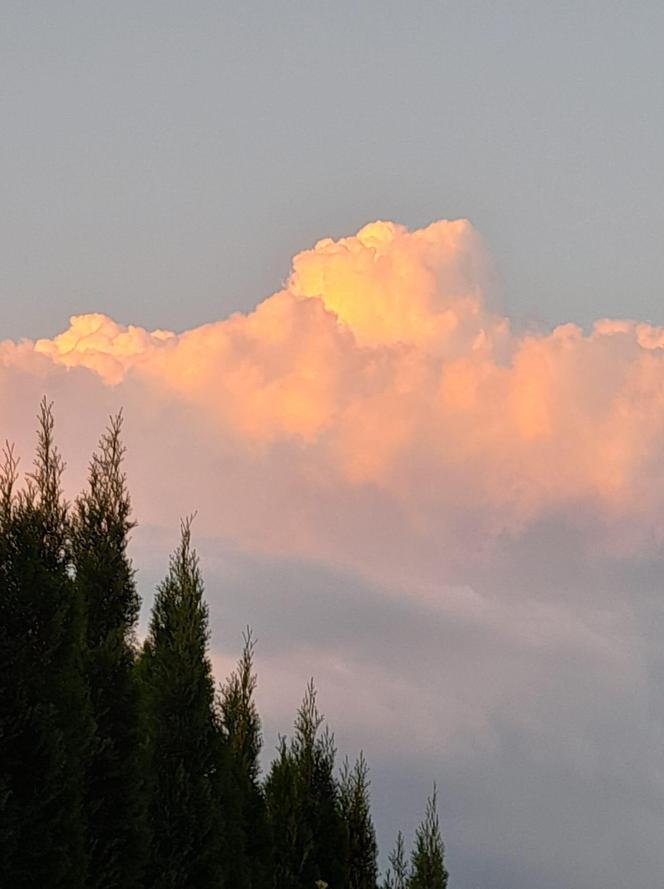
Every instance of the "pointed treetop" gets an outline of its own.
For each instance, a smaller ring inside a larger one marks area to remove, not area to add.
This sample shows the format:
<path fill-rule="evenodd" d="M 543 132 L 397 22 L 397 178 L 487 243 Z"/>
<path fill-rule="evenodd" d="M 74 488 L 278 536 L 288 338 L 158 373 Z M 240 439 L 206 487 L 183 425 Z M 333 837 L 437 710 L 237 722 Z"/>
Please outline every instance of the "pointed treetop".
<path fill-rule="evenodd" d="M 309 749 L 313 747 L 318 731 L 324 720 L 323 715 L 319 712 L 317 704 L 317 690 L 312 676 L 307 684 L 302 702 L 297 712 L 295 723 L 295 738 L 297 745 L 303 749 Z"/>
<path fill-rule="evenodd" d="M 225 733 L 237 765 L 252 781 L 258 778 L 258 757 L 262 746 L 261 723 L 253 696 L 258 682 L 254 667 L 254 659 L 255 641 L 251 628 L 247 627 L 243 635 L 244 644 L 242 654 L 236 668 L 221 687 L 220 709 Z"/>
<path fill-rule="evenodd" d="M 6 441 L 3 450 L 2 457 L 2 461 L 0 465 L 0 513 L 3 519 L 7 519 L 11 515 L 12 507 L 14 500 L 14 490 L 18 477 L 18 469 L 19 459 L 15 456 L 13 443 Z"/>
<path fill-rule="evenodd" d="M 32 500 L 37 496 L 41 506 L 52 519 L 59 520 L 67 507 L 62 501 L 61 478 L 65 468 L 65 464 L 54 441 L 54 426 L 53 405 L 44 397 L 41 402 L 38 416 L 37 443 L 32 472 L 28 474 L 28 496 Z"/>
<path fill-rule="evenodd" d="M 417 829 L 414 848 L 411 856 L 412 872 L 409 889 L 447 889 L 448 875 L 444 862 L 444 845 L 440 834 L 439 821 L 437 810 L 437 787 L 434 782 L 432 795 L 428 798 L 424 820 Z"/>
<path fill-rule="evenodd" d="M 111 416 L 107 427 L 100 439 L 89 465 L 89 476 L 90 498 L 95 505 L 105 505 L 112 504 L 120 520 L 127 523 L 130 528 L 135 524 L 127 521 L 130 511 L 130 500 L 127 488 L 126 475 L 122 468 L 126 450 L 121 437 L 123 422 L 122 409 L 116 414 Z"/>
<path fill-rule="evenodd" d="M 400 830 L 397 835 L 395 846 L 388 858 L 389 865 L 384 884 L 384 889 L 407 889 L 409 882 L 409 871 L 403 835 Z"/>

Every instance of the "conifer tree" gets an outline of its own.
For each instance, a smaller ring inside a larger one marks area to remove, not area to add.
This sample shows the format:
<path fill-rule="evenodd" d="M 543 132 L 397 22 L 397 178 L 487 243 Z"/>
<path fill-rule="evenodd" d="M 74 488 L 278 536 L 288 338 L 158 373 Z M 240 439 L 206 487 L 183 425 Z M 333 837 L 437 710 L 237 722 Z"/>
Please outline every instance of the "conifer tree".
<path fill-rule="evenodd" d="M 297 766 L 286 738 L 280 736 L 276 756 L 272 763 L 265 785 L 266 805 L 272 840 L 273 880 L 274 889 L 297 889 L 301 885 L 299 879 L 303 853 L 300 827 L 299 792 Z"/>
<path fill-rule="evenodd" d="M 301 822 L 304 826 L 303 834 L 309 833 L 311 852 L 304 861 L 302 871 L 303 887 L 308 887 L 319 878 L 332 886 L 341 885 L 343 870 L 343 827 L 339 811 L 338 788 L 334 775 L 336 750 L 333 736 L 328 727 L 320 731 L 324 720 L 317 707 L 317 693 L 312 679 L 309 683 L 301 706 L 296 717 L 293 744 L 293 753 L 295 758 L 300 792 Z"/>
<path fill-rule="evenodd" d="M 339 809 L 338 788 L 334 776 L 335 747 L 333 737 L 327 728 L 321 733 L 322 718 L 317 707 L 315 686 L 311 680 L 296 718 L 294 735 L 289 745 L 281 740 L 278 756 L 273 765 L 266 784 L 267 803 L 274 843 L 275 889 L 309 889 L 320 879 L 333 887 L 342 886 L 344 853 L 343 844 L 343 826 Z"/>
<path fill-rule="evenodd" d="M 368 767 L 362 751 L 352 770 L 347 759 L 342 769 L 340 785 L 340 805 L 345 837 L 344 886 L 348 889 L 376 889 L 378 872 L 377 865 L 377 848 L 375 832 L 370 809 Z"/>
<path fill-rule="evenodd" d="M 390 867 L 388 869 L 384 882 L 383 889 L 408 889 L 409 881 L 409 870 L 406 856 L 403 835 L 399 830 L 394 848 L 388 857 Z"/>
<path fill-rule="evenodd" d="M 259 779 L 260 772 L 259 757 L 262 744 L 261 725 L 254 698 L 257 679 L 253 664 L 255 642 L 248 628 L 244 637 L 244 647 L 238 666 L 221 688 L 220 707 L 221 719 L 227 748 L 232 794 L 226 807 L 233 810 L 227 833 L 229 851 L 226 871 L 227 883 L 238 889 L 268 889 L 272 884 L 272 872 L 270 856 L 270 844 L 264 795 Z"/>
<path fill-rule="evenodd" d="M 437 789 L 434 783 L 433 793 L 427 801 L 426 813 L 423 821 L 417 829 L 411 860 L 411 876 L 408 885 L 410 889 L 446 889 L 448 881 L 448 874 L 444 862 L 444 846 L 441 838 L 437 810 Z"/>
<path fill-rule="evenodd" d="M 90 463 L 88 487 L 76 503 L 72 534 L 76 582 L 86 613 L 85 666 L 96 732 L 87 763 L 85 793 L 89 856 L 89 886 L 95 889 L 133 889 L 139 885 L 146 852 L 146 832 L 139 729 L 139 700 L 134 668 L 135 649 L 134 632 L 140 604 L 134 581 L 134 573 L 127 554 L 128 536 L 132 528 L 130 500 L 122 467 L 125 450 L 121 441 L 122 418 L 120 414 L 112 419 Z"/>
<path fill-rule="evenodd" d="M 169 574 L 157 590 L 149 629 L 140 664 L 140 672 L 145 698 L 145 727 L 151 778 L 150 799 L 151 852 L 146 883 L 147 889 L 216 889 L 222 885 L 223 867 L 223 826 L 221 812 L 223 756 L 221 732 L 214 711 L 214 688 L 208 652 L 208 610 L 203 598 L 203 584 L 195 551 L 191 547 L 190 521 L 182 524 L 181 542 L 171 558 Z"/>
<path fill-rule="evenodd" d="M 67 506 L 62 497 L 61 480 L 64 465 L 53 439 L 54 422 L 51 407 L 44 399 L 41 405 L 34 469 L 21 492 L 16 492 L 16 463 L 11 450 L 7 450 L 0 482 L 0 723 L 0 824 L 0 885 L 18 889 L 39 886 L 74 889 L 85 884 L 86 864 L 83 812 L 83 765 L 92 729 L 82 667 L 83 629 L 82 609 L 72 577 Z"/>

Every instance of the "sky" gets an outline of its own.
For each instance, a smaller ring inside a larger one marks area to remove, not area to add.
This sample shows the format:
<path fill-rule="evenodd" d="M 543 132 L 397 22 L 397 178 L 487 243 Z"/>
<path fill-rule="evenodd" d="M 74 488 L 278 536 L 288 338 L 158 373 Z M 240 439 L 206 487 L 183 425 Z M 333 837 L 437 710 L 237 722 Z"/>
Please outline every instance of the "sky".
<path fill-rule="evenodd" d="M 382 851 L 387 853 L 399 827 L 411 838 L 435 779 L 452 883 L 459 889 L 651 889 L 664 869 L 662 589 L 664 520 L 664 274 L 662 181 L 664 8 L 654 3 L 206 3 L 118 3 L 5 3 L 0 30 L 0 180 L 5 211 L 0 220 L 0 436 L 14 440 L 28 466 L 39 398 L 54 399 L 70 497 L 83 485 L 87 459 L 109 414 L 124 408 L 128 475 L 138 522 L 132 549 L 146 606 L 177 541 L 179 517 L 192 512 L 211 608 L 213 662 L 220 680 L 233 666 L 247 622 L 258 636 L 259 697 L 268 759 L 279 731 L 286 732 L 311 674 L 342 754 L 364 750 L 372 770 L 374 811 Z"/>

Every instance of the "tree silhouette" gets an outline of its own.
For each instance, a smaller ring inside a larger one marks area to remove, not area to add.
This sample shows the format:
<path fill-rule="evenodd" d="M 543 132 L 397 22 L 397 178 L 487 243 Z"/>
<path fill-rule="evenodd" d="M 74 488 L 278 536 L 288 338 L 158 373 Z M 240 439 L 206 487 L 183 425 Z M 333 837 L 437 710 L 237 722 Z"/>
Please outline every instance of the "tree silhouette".
<path fill-rule="evenodd" d="M 64 465 L 53 439 L 54 423 L 51 405 L 44 400 L 40 406 L 37 445 L 33 471 L 27 476 L 25 489 L 17 490 L 17 465 L 12 449 L 7 447 L 0 479 L 0 779 L 0 885 L 20 889 L 37 886 L 72 889 L 84 886 L 86 875 L 83 808 L 84 761 L 93 729 L 82 668 L 83 617 L 80 599 L 72 579 L 68 508 L 62 497 L 61 482 Z"/>
<path fill-rule="evenodd" d="M 446 889 L 448 881 L 448 874 L 444 862 L 444 846 L 441 838 L 437 810 L 437 789 L 434 783 L 432 795 L 428 798 L 424 820 L 417 829 L 411 864 L 412 869 L 409 884 L 409 889 Z"/>
<path fill-rule="evenodd" d="M 130 499 L 122 466 L 125 451 L 121 439 L 122 416 L 113 417 L 90 463 L 87 489 L 77 500 L 72 526 L 72 544 L 77 586 L 86 613 L 86 638 L 84 662 L 96 732 L 87 762 L 85 794 L 90 871 L 89 886 L 98 889 L 132 889 L 141 885 L 141 874 L 146 852 L 145 800 L 140 752 L 139 699 L 134 669 L 135 652 L 134 633 L 140 604 L 127 551 L 129 533 L 132 527 Z"/>
<path fill-rule="evenodd" d="M 222 885 L 223 867 L 223 814 L 221 810 L 223 770 L 222 736 L 215 717 L 213 680 L 208 653 L 208 611 L 203 599 L 203 584 L 196 553 L 192 548 L 190 521 L 182 523 L 180 544 L 171 557 L 169 573 L 157 590 L 148 634 L 140 661 L 140 674 L 144 689 L 146 712 L 145 730 L 151 781 L 150 802 L 151 851 L 146 884 L 153 889 L 180 889 L 191 886 L 200 889 L 216 889 Z"/>

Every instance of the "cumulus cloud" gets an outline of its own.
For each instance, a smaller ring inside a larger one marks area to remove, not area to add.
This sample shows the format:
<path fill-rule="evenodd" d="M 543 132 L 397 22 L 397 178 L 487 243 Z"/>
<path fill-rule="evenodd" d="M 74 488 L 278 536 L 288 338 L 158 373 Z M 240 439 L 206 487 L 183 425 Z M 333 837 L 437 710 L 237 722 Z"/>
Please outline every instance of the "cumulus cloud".
<path fill-rule="evenodd" d="M 504 535 L 518 535 L 543 517 L 568 506 L 578 515 L 579 504 L 624 546 L 639 545 L 646 536 L 661 535 L 662 474 L 659 470 L 664 434 L 664 330 L 630 321 L 599 321 L 588 335 L 571 323 L 549 332 L 514 332 L 508 320 L 489 308 L 491 265 L 481 239 L 467 221 L 438 222 L 412 233 L 393 223 L 377 222 L 340 241 L 324 240 L 295 257 L 288 284 L 247 315 L 240 314 L 179 334 L 122 325 L 102 315 L 75 316 L 66 331 L 52 339 L 0 344 L 7 399 L 11 401 L 12 376 L 34 377 L 43 388 L 53 376 L 73 390 L 97 384 L 115 397 L 155 421 L 141 432 L 140 453 L 152 445 L 151 459 L 185 442 L 178 424 L 196 428 L 199 441 L 186 443 L 222 468 L 249 488 L 238 513 L 233 481 L 223 477 L 204 482 L 206 507 L 211 484 L 219 499 L 234 500 L 228 514 L 210 505 L 209 519 L 251 543 L 371 564 L 371 535 L 397 535 L 418 565 L 430 564 L 432 578 L 451 560 L 440 550 L 485 551 Z M 257 509 L 252 495 L 284 512 L 282 528 L 274 528 L 272 511 Z"/>
<path fill-rule="evenodd" d="M 35 408 L 44 391 L 55 401 L 72 494 L 82 482 L 87 456 L 109 412 L 125 407 L 130 481 L 140 528 L 135 543 L 148 581 L 157 580 L 180 516 L 195 509 L 215 617 L 236 635 L 247 620 L 259 630 L 266 683 L 262 705 L 269 726 L 284 729 L 307 675 L 315 668 L 332 722 L 349 744 L 363 745 L 396 786 L 421 765 L 440 775 L 454 816 L 447 834 L 468 887 L 490 875 L 495 888 L 568 885 L 590 889 L 609 883 L 626 858 L 639 863 L 643 886 L 664 862 L 649 841 L 661 797 L 662 708 L 654 691 L 664 669 L 659 650 L 664 487 L 664 329 L 630 320 L 599 320 L 588 333 L 569 323 L 550 331 L 520 328 L 496 309 L 493 264 L 480 237 L 467 221 L 440 221 L 415 232 L 389 222 L 371 223 L 349 238 L 323 240 L 295 257 L 287 284 L 247 314 L 238 314 L 180 333 L 125 326 L 103 315 L 75 316 L 56 338 L 0 342 L 0 429 L 28 452 Z M 562 882 L 560 858 L 546 853 L 552 835 L 568 846 Z M 214 653 L 220 668 L 229 666 L 228 650 Z M 405 818 L 415 819 L 415 803 L 406 801 Z M 549 799 L 549 810 L 537 809 L 538 793 Z M 390 833 L 398 826 L 379 811 Z"/>

